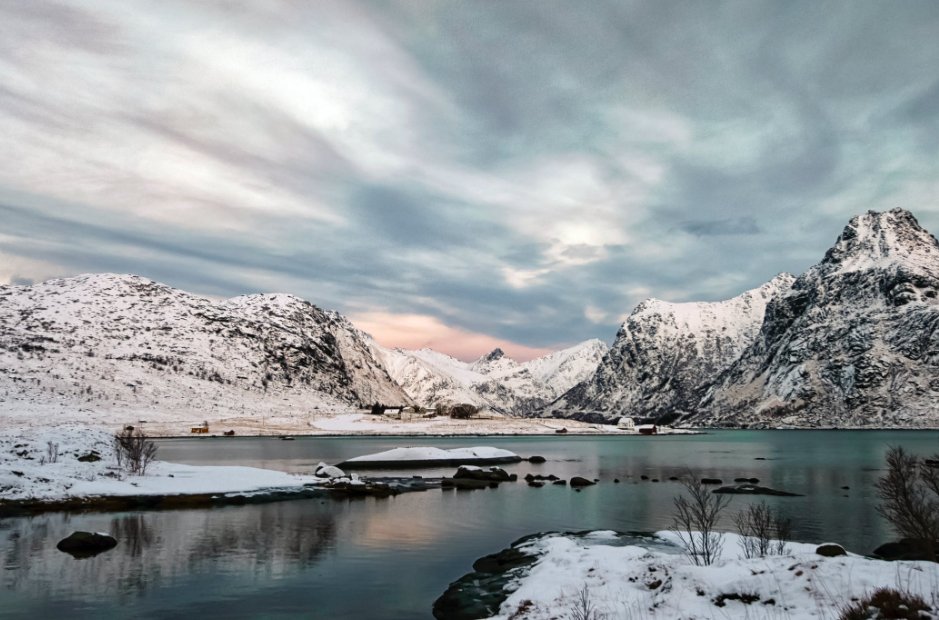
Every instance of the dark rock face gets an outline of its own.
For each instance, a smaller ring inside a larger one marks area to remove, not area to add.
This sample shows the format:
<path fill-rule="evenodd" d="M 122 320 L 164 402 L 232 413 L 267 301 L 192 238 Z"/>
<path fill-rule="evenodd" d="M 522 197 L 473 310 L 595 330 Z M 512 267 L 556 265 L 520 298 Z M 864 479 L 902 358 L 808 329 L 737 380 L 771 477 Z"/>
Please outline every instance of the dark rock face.
<path fill-rule="evenodd" d="M 824 557 L 833 557 L 846 556 L 847 554 L 844 548 L 839 545 L 832 543 L 827 543 L 817 547 L 816 553 Z"/>
<path fill-rule="evenodd" d="M 699 407 L 703 413 L 695 421 L 706 424 L 732 425 L 744 422 L 754 425 L 913 427 L 939 424 L 934 402 L 939 392 L 939 243 L 906 211 L 897 209 L 884 213 L 872 212 L 853 218 L 824 259 L 797 279 L 790 292 L 769 303 L 759 337 L 711 388 Z"/>
<path fill-rule="evenodd" d="M 57 549 L 71 555 L 77 559 L 82 559 L 92 557 L 109 550 L 113 548 L 117 545 L 117 540 L 113 537 L 106 534 L 81 531 L 77 531 L 60 541 L 57 545 Z"/>
<path fill-rule="evenodd" d="M 615 421 L 623 415 L 657 420 L 665 416 L 673 419 L 696 410 L 696 405 L 713 379 L 733 363 L 759 333 L 766 304 L 787 289 L 794 279 L 787 274 L 782 274 L 763 286 L 724 302 L 704 303 L 672 303 L 651 299 L 639 304 L 620 329 L 612 346 L 600 363 L 593 377 L 577 385 L 548 407 L 545 413 L 558 417 L 568 417 L 593 423 Z"/>

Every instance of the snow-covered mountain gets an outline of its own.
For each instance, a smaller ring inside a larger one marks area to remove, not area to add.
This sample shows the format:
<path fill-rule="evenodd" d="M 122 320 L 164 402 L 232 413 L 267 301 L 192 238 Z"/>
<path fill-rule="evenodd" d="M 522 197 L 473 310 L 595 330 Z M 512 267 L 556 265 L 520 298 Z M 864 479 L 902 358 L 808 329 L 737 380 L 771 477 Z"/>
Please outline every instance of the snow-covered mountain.
<path fill-rule="evenodd" d="M 425 406 L 434 406 L 439 403 L 468 403 L 503 413 L 518 415 L 529 415 L 538 411 L 576 384 L 592 374 L 607 348 L 600 340 L 588 340 L 572 347 L 526 362 L 518 362 L 506 356 L 501 349 L 497 349 L 473 362 L 464 362 L 428 349 L 413 351 L 386 348 L 375 346 L 376 354 L 390 374 L 415 401 Z"/>
<path fill-rule="evenodd" d="M 673 303 L 652 299 L 640 303 L 622 325 L 611 348 L 598 366 L 593 376 L 578 384 L 546 409 L 545 414 L 596 421 L 612 421 L 627 413 L 636 417 L 654 417 L 691 412 L 715 377 L 728 368 L 758 336 L 767 304 L 788 289 L 795 279 L 788 274 L 781 274 L 766 284 L 726 301 Z"/>
<path fill-rule="evenodd" d="M 623 415 L 681 420 L 686 424 L 734 426 L 861 427 L 939 427 L 939 291 L 939 244 L 907 210 L 895 209 L 885 213 L 870 212 L 852 219 L 822 261 L 797 278 L 784 274 L 727 302 L 670 304 L 653 299 L 640 304 L 625 323 L 594 376 L 580 383 L 546 409 L 546 415 L 611 421 Z"/>
<path fill-rule="evenodd" d="M 98 274 L 49 281 L 29 287 L 0 286 L 0 411 L 8 418 L 41 411 L 78 413 L 107 420 L 110 412 L 119 412 L 129 419 L 170 415 L 199 421 L 221 417 L 273 415 L 304 416 L 315 410 L 343 411 L 375 401 L 405 405 L 411 400 L 372 357 L 368 339 L 345 318 L 290 295 L 248 295 L 217 303 L 137 276 Z"/>
<path fill-rule="evenodd" d="M 758 338 L 712 387 L 700 406 L 695 423 L 730 425 L 859 426 L 890 427 L 939 426 L 939 252 L 939 244 L 907 210 L 895 209 L 888 212 L 869 212 L 852 219 L 822 261 L 797 279 L 789 291 L 769 304 Z"/>

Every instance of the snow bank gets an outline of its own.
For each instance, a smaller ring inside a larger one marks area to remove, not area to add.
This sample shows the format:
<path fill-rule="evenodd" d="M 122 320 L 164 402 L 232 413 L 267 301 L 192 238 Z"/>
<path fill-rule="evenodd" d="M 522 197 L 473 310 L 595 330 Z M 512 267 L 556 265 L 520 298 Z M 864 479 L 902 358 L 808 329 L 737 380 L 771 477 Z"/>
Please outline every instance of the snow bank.
<path fill-rule="evenodd" d="M 541 557 L 529 570 L 506 587 L 513 590 L 493 619 L 546 620 L 572 611 L 585 585 L 593 606 L 605 617 L 657 619 L 700 618 L 835 618 L 844 606 L 879 587 L 888 586 L 918 594 L 939 610 L 939 564 L 924 562 L 888 562 L 852 555 L 830 558 L 817 555 L 814 544 L 790 543 L 787 555 L 745 560 L 739 545 L 741 536 L 725 533 L 723 557 L 713 566 L 695 566 L 688 556 L 682 553 L 677 536 L 671 532 L 658 532 L 657 537 L 676 546 L 672 550 L 634 545 L 616 546 L 617 536 L 606 533 L 584 536 L 547 535 L 520 545 L 524 551 Z"/>
<path fill-rule="evenodd" d="M 246 467 L 214 466 L 194 466 L 153 461 L 144 476 L 132 475 L 117 467 L 111 432 L 77 426 L 61 426 L 52 428 L 7 429 L 0 431 L 0 500 L 57 500 L 81 497 L 105 496 L 166 495 L 247 492 L 269 489 L 297 488 L 317 480 L 312 476 L 299 476 L 282 472 Z M 82 462 L 77 459 L 93 455 L 101 460 Z"/>

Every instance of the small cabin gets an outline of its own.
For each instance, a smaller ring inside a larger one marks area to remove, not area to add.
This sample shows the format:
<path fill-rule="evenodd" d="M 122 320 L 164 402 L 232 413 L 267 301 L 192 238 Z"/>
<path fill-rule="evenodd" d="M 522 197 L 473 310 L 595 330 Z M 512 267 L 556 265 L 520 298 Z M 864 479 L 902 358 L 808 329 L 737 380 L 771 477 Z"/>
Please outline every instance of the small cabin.
<path fill-rule="evenodd" d="M 617 423 L 617 428 L 621 430 L 635 431 L 636 427 L 635 422 L 632 417 L 621 417 Z"/>
<path fill-rule="evenodd" d="M 644 425 L 640 425 L 636 428 L 641 435 L 653 435 L 657 434 L 658 430 L 656 425 L 652 424 L 646 424 Z"/>

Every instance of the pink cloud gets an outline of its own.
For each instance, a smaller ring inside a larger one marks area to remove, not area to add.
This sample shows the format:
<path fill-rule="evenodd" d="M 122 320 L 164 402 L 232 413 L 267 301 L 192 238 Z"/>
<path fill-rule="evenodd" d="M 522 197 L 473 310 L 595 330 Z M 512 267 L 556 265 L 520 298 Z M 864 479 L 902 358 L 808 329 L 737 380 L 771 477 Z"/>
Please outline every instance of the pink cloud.
<path fill-rule="evenodd" d="M 360 329 L 370 334 L 383 346 L 410 349 L 431 348 L 465 361 L 471 361 L 497 348 L 501 348 L 508 356 L 518 361 L 526 361 L 553 352 L 551 348 L 535 348 L 500 339 L 484 334 L 472 332 L 448 326 L 434 317 L 412 314 L 395 314 L 379 312 L 368 312 L 349 316 L 350 320 Z"/>

